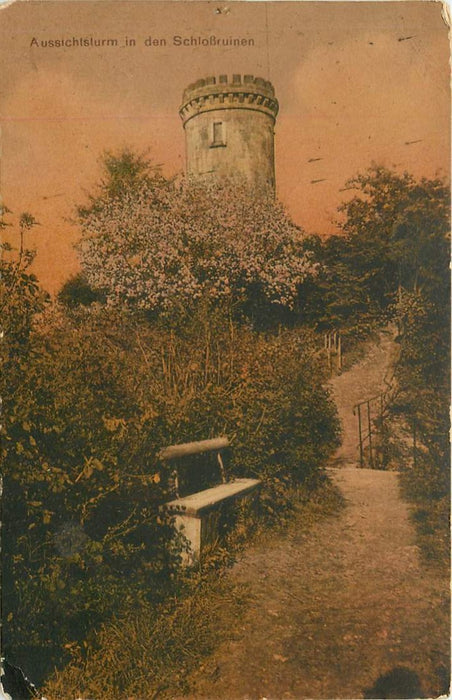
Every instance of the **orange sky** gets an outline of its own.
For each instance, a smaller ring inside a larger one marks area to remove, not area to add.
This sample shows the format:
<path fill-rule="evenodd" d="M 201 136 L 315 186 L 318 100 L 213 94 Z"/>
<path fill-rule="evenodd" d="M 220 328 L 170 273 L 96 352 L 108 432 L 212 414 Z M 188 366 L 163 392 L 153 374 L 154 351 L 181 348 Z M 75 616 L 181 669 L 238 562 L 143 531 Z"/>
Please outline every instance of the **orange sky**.
<path fill-rule="evenodd" d="M 281 106 L 276 126 L 276 165 L 278 197 L 286 204 L 295 220 L 309 231 L 324 234 L 334 231 L 335 209 L 348 193 L 340 191 L 346 180 L 374 161 L 422 175 L 448 174 L 450 146 L 449 44 L 440 3 L 428 2 L 206 2 L 88 1 L 78 2 L 60 0 L 56 2 L 18 2 L 0 11 L 0 53 L 4 72 L 1 88 L 2 151 L 1 190 L 4 202 L 16 213 L 26 210 L 34 214 L 41 224 L 30 236 L 29 243 L 38 249 L 35 269 L 45 287 L 53 292 L 78 266 L 73 244 L 79 233 L 67 220 L 98 178 L 100 152 L 126 145 L 141 151 L 147 148 L 168 175 L 184 169 L 184 136 L 178 112 L 183 89 L 197 78 L 223 73 L 249 73 L 271 79 Z M 256 46 L 240 48 L 174 47 L 171 42 L 173 35 L 253 37 Z M 118 38 L 120 46 L 99 48 L 31 48 L 31 41 L 74 37 Z M 168 39 L 165 47 L 146 48 L 143 41 L 149 36 Z M 136 47 L 124 47 L 125 36 L 136 38 Z"/>

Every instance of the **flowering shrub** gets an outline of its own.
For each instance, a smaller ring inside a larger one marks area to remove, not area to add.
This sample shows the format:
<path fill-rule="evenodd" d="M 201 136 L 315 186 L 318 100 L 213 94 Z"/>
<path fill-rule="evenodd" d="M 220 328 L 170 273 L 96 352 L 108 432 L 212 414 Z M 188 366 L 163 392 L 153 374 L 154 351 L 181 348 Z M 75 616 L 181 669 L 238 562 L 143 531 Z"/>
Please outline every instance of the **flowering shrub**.
<path fill-rule="evenodd" d="M 125 179 L 120 188 L 104 188 L 88 207 L 79 210 L 82 238 L 79 247 L 83 270 L 91 286 L 106 290 L 107 300 L 110 304 L 126 304 L 136 308 L 158 312 L 191 307 L 199 298 L 207 296 L 215 303 L 224 300 L 249 309 L 264 305 L 293 310 L 300 286 L 317 269 L 304 248 L 302 231 L 292 223 L 281 204 L 275 201 L 272 191 L 250 191 L 248 185 L 240 181 L 211 181 L 167 180 L 157 172 L 140 178 Z"/>

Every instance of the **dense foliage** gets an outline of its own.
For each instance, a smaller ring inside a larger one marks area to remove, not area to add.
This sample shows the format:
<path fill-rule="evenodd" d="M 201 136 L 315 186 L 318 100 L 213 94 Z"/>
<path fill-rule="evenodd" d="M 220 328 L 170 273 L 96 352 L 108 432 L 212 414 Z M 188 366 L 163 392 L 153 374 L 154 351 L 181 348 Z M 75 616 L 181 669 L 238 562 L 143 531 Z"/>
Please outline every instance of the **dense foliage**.
<path fill-rule="evenodd" d="M 439 178 L 418 180 L 408 173 L 400 174 L 373 164 L 367 171 L 351 179 L 346 186 L 356 193 L 341 206 L 341 235 L 331 237 L 323 243 L 311 238 L 311 246 L 320 264 L 319 276 L 310 301 L 310 313 L 323 327 L 339 329 L 349 343 L 367 334 L 376 324 L 391 321 L 397 325 L 400 349 L 392 390 L 392 401 L 388 407 L 390 420 L 384 423 L 383 447 L 385 460 L 403 470 L 403 483 L 408 496 L 422 504 L 418 523 L 440 543 L 441 557 L 447 558 L 448 506 L 450 482 L 449 419 L 450 375 L 450 270 L 450 191 L 448 183 Z"/>
<path fill-rule="evenodd" d="M 6 250 L 2 261 L 3 387 L 2 455 L 5 493 L 3 512 L 3 608 L 5 653 L 38 680 L 77 649 L 78 659 L 89 631 L 114 629 L 113 617 L 124 621 L 137 606 L 153 615 L 181 592 L 177 569 L 184 542 L 174 540 L 170 523 L 159 508 L 169 496 L 168 475 L 156 456 L 165 445 L 227 434 L 233 445 L 230 475 L 261 477 L 264 483 L 259 502 L 265 519 L 275 521 L 289 508 L 290 485 L 314 484 L 339 436 L 335 409 L 322 383 L 326 379 L 315 336 L 300 320 L 360 337 L 377 321 L 391 317 L 398 321 L 401 357 L 397 370 L 397 412 L 417 434 L 416 462 L 406 471 L 411 490 L 441 501 L 447 489 L 448 377 L 448 191 L 441 180 L 417 180 L 375 166 L 349 183 L 359 193 L 343 206 L 342 234 L 323 242 L 306 238 L 267 192 L 251 196 L 243 183 L 194 183 L 166 179 L 144 159 L 129 153 L 105 156 L 105 178 L 77 216 L 83 232 L 80 246 L 83 274 L 69 280 L 52 306 L 29 269 L 33 255 L 26 250 L 24 235 L 36 223 L 29 214 L 20 217 L 20 251 Z"/>
<path fill-rule="evenodd" d="M 96 302 L 105 303 L 106 299 L 104 293 L 100 290 L 95 289 L 91 286 L 83 273 L 79 272 L 68 279 L 63 285 L 57 295 L 58 301 L 64 306 L 70 309 L 79 306 L 89 306 Z"/>
<path fill-rule="evenodd" d="M 228 434 L 234 445 L 230 474 L 261 476 L 264 482 L 261 502 L 263 515 L 274 520 L 285 501 L 288 484 L 315 482 L 323 461 L 337 440 L 335 409 L 321 385 L 322 369 L 308 333 L 292 330 L 266 336 L 235 322 L 222 312 L 202 309 L 170 328 L 163 322 L 151 324 L 138 314 L 97 304 L 67 312 L 55 305 L 43 313 L 39 304 L 29 334 L 20 341 L 23 362 L 8 364 L 8 383 L 3 386 L 5 420 L 2 448 L 4 483 L 4 649 L 10 659 L 21 664 L 35 680 L 65 657 L 97 626 L 115 614 L 126 615 L 139 604 L 155 606 L 163 602 L 177 586 L 176 572 L 183 541 L 173 541 L 170 524 L 158 507 L 168 499 L 168 477 L 156 455 L 167 444 Z M 27 286 L 29 279 L 20 273 L 17 284 Z"/>
<path fill-rule="evenodd" d="M 401 356 L 396 369 L 399 391 L 396 397 L 395 409 L 406 416 L 410 429 L 413 446 L 413 475 L 417 478 L 413 484 L 413 492 L 422 497 L 439 497 L 449 493 L 449 434 L 450 354 L 450 328 L 447 307 L 440 298 L 430 300 L 423 294 L 407 293 L 402 296 L 396 308 L 400 331 Z"/>
<path fill-rule="evenodd" d="M 30 272 L 30 267 L 35 256 L 34 252 L 26 248 L 26 235 L 37 223 L 30 214 L 25 213 L 20 216 L 17 226 L 19 230 L 20 245 L 18 250 L 13 249 L 11 245 L 4 240 L 1 245 L 0 270 L 0 308 L 1 324 L 4 337 L 1 346 L 3 365 L 7 370 L 10 363 L 20 362 L 20 356 L 27 345 L 35 318 L 45 307 L 49 300 L 49 296 L 40 287 L 36 276 Z M 0 230 L 3 234 L 7 228 L 14 224 L 3 219 L 0 223 Z M 2 213 L 5 218 L 10 213 L 5 206 Z"/>
<path fill-rule="evenodd" d="M 251 195 L 242 182 L 201 184 L 166 179 L 143 158 L 126 151 L 118 157 L 107 153 L 104 159 L 105 175 L 86 208 L 80 207 L 82 273 L 67 281 L 53 305 L 28 269 L 33 259 L 24 242 L 25 233 L 37 223 L 26 213 L 19 220 L 20 248 L 17 252 L 6 245 L 2 263 L 3 373 L 3 396 L 4 556 L 3 608 L 5 653 L 38 680 L 67 655 L 99 624 L 140 604 L 158 607 L 176 590 L 183 537 L 175 540 L 170 520 L 160 509 L 170 493 L 168 473 L 158 459 L 158 451 L 168 444 L 227 434 L 234 445 L 230 474 L 258 476 L 265 482 L 261 494 L 262 514 L 273 521 L 287 502 L 287 485 L 316 482 L 321 463 L 336 442 L 338 429 L 334 408 L 321 384 L 323 373 L 310 334 L 287 330 L 263 336 L 249 325 L 272 325 L 285 309 L 292 312 L 304 279 L 315 272 L 299 231 L 269 193 Z"/>
<path fill-rule="evenodd" d="M 443 286 L 444 266 L 448 260 L 448 249 L 450 200 L 448 184 L 442 180 L 422 178 L 418 180 L 408 173 L 399 174 L 381 166 L 372 165 L 369 169 L 348 181 L 345 188 L 357 192 L 339 208 L 341 234 L 330 237 L 323 242 L 314 241 L 314 249 L 321 266 L 319 282 L 311 300 L 317 320 L 329 327 L 337 327 L 346 332 L 362 335 L 375 323 L 389 317 L 388 310 L 403 291 L 423 294 Z"/>
<path fill-rule="evenodd" d="M 266 190 L 250 192 L 248 185 L 240 180 L 203 182 L 186 180 L 168 180 L 146 162 L 125 152 L 117 157 L 110 156 L 105 163 L 108 176 L 86 207 L 79 207 L 78 216 L 83 233 L 79 248 L 83 269 L 90 286 L 105 290 L 108 303 L 156 312 L 185 311 L 201 298 L 209 298 L 214 304 L 227 299 L 231 306 L 244 310 L 248 316 L 262 320 L 266 317 L 294 309 L 301 286 L 306 279 L 315 274 L 315 267 L 304 247 L 302 232 L 293 224 L 272 192 Z M 120 170 L 120 176 L 110 174 L 112 166 Z"/>

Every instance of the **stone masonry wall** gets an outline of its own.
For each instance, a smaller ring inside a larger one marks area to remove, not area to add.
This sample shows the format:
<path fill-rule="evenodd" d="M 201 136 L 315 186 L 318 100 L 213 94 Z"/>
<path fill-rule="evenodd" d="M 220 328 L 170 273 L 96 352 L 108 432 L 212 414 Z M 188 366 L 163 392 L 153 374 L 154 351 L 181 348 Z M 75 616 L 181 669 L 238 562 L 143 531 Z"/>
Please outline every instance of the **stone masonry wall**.
<path fill-rule="evenodd" d="M 187 88 L 184 93 L 180 114 L 184 124 L 186 141 L 187 173 L 195 177 L 213 175 L 226 176 L 243 175 L 253 184 L 275 187 L 274 152 L 274 128 L 278 105 L 271 82 L 249 76 L 233 75 L 231 81 L 225 76 L 200 80 Z"/>

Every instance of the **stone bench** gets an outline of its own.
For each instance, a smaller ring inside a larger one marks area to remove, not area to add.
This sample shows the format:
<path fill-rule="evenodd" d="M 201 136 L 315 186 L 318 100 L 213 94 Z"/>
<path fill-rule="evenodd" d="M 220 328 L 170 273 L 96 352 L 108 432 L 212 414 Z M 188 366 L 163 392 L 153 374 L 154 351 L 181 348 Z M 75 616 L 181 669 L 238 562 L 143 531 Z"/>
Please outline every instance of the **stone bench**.
<path fill-rule="evenodd" d="M 260 479 L 238 478 L 228 481 L 224 461 L 224 453 L 229 447 L 229 440 L 223 437 L 171 446 L 160 451 L 160 460 L 173 463 L 173 490 L 176 497 L 164 506 L 174 518 L 175 528 L 187 538 L 188 551 L 183 554 L 183 565 L 192 565 L 198 561 L 202 551 L 207 547 L 215 545 L 220 535 L 220 522 L 229 516 L 237 500 L 253 498 L 260 486 Z"/>

